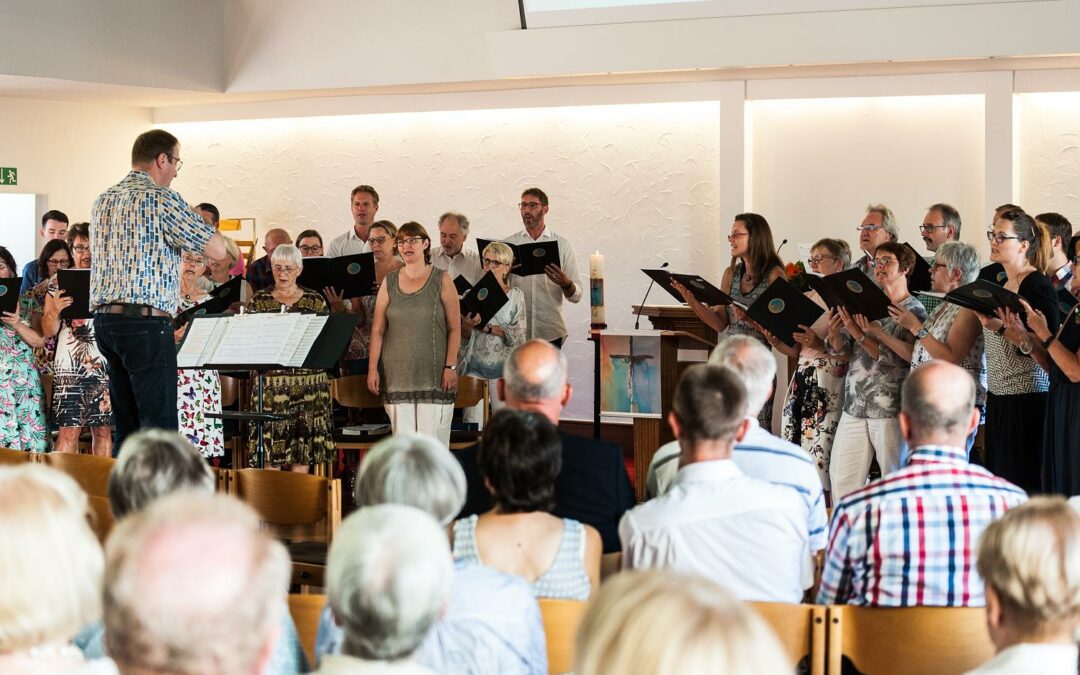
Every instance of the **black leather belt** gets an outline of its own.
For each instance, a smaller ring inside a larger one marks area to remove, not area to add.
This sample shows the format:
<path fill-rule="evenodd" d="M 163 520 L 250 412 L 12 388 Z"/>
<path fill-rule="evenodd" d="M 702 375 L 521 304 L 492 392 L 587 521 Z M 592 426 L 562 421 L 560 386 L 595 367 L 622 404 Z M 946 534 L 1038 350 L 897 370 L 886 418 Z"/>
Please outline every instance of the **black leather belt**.
<path fill-rule="evenodd" d="M 96 306 L 95 313 L 100 314 L 116 314 L 131 318 L 150 317 L 170 317 L 169 314 L 152 306 L 144 304 L 120 303 L 108 303 Z"/>

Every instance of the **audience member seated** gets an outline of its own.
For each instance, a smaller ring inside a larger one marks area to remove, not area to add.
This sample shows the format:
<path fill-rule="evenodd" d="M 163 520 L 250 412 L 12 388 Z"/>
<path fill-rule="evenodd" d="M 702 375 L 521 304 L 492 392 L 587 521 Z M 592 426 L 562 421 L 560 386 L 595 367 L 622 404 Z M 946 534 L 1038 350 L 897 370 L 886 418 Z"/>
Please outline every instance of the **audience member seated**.
<path fill-rule="evenodd" d="M 538 605 L 529 585 L 523 579 L 463 560 L 455 560 L 448 607 L 415 653 L 415 662 L 445 675 L 482 675 L 488 673 L 532 675 L 545 675 L 548 671 L 545 636 Z M 361 508 L 381 504 L 400 504 L 419 508 L 433 517 L 444 527 L 448 527 L 461 508 L 465 495 L 465 478 L 460 466 L 433 437 L 403 434 L 381 441 L 365 457 L 357 476 L 356 501 Z M 344 633 L 327 606 L 320 619 L 316 648 L 317 656 L 340 653 Z"/>
<path fill-rule="evenodd" d="M 71 478 L 57 471 L 40 466 L 0 467 L 0 567 L 5 579 L 0 597 L 0 672 L 24 675 L 82 675 L 116 673 L 112 663 L 106 660 L 86 661 L 80 651 L 67 643 L 84 624 L 99 620 L 101 613 L 101 587 L 104 563 L 101 548 L 87 521 L 87 498 Z"/>
<path fill-rule="evenodd" d="M 214 493 L 215 481 L 214 474 L 195 448 L 176 432 L 152 429 L 134 433 L 125 440 L 109 478 L 108 487 L 110 506 L 115 518 L 119 520 L 144 509 L 159 498 L 182 490 L 207 495 Z M 281 632 L 272 657 L 264 673 L 268 675 L 286 675 L 305 671 L 307 664 L 294 622 L 288 611 L 280 615 Z M 102 624 L 96 624 L 84 630 L 76 640 L 87 657 L 104 656 L 104 632 Z"/>
<path fill-rule="evenodd" d="M 977 569 L 986 586 L 987 628 L 998 653 L 993 659 L 969 675 L 1074 675 L 1077 671 L 1078 652 L 1074 633 L 1080 625 L 1080 515 L 1061 498 L 1035 497 L 1030 501 L 1011 510 L 987 527 L 979 541 Z"/>
<path fill-rule="evenodd" d="M 431 516 L 416 508 L 402 505 L 383 504 L 360 509 L 345 520 L 331 548 L 328 563 L 328 591 L 331 607 L 344 629 L 343 654 L 326 656 L 318 672 L 324 675 L 343 675 L 351 673 L 378 673 L 406 675 L 420 675 L 437 672 L 415 662 L 412 657 L 447 606 L 453 573 L 450 552 L 444 532 Z"/>
<path fill-rule="evenodd" d="M 975 382 L 968 371 L 954 364 L 932 360 L 915 369 L 902 384 L 899 421 L 902 437 L 911 449 L 909 465 L 849 494 L 835 506 L 817 603 L 874 606 L 984 606 L 983 581 L 975 571 L 974 543 L 986 527 L 1008 509 L 1027 500 L 1024 491 L 981 467 L 967 464 L 966 438 L 979 423 L 980 413 L 975 404 Z"/>
<path fill-rule="evenodd" d="M 621 573 L 606 582 L 584 617 L 578 634 L 574 673 L 578 675 L 666 675 L 676 673 L 721 673 L 725 675 L 790 675 L 795 669 L 785 659 L 784 650 L 765 623 L 753 612 L 724 589 L 702 577 L 654 571 Z"/>
<path fill-rule="evenodd" d="M 620 551 L 618 524 L 623 514 L 634 505 L 635 499 L 621 448 L 611 443 L 559 431 L 562 448 L 561 459 L 562 468 L 556 479 L 553 515 L 574 520 L 595 528 L 601 536 L 604 554 Z M 557 426 L 560 414 L 572 396 L 572 387 L 567 380 L 566 355 L 543 340 L 532 340 L 514 349 L 504 363 L 504 376 L 498 385 L 498 396 L 510 409 L 539 412 Z M 469 494 L 460 517 L 487 512 L 492 508 L 492 500 L 477 467 L 478 444 L 455 452 L 465 471 Z"/>
<path fill-rule="evenodd" d="M 452 529 L 455 556 L 524 578 L 530 582 L 537 597 L 586 601 L 599 583 L 601 540 L 596 529 L 575 520 L 552 515 L 555 481 L 561 467 L 562 448 L 557 428 L 540 413 L 508 409 L 496 412 L 485 429 L 477 456 L 480 474 L 492 497 L 494 508 L 481 515 L 472 515 L 455 522 Z"/>
<path fill-rule="evenodd" d="M 728 367 L 740 377 L 747 391 L 748 410 L 746 417 L 749 426 L 744 438 L 735 445 L 732 455 L 735 464 L 746 476 L 795 489 L 805 502 L 808 514 L 807 529 L 809 537 L 809 548 L 805 561 L 803 582 L 805 588 L 810 588 L 814 580 L 814 553 L 825 548 L 828 525 L 823 486 L 812 457 L 801 447 L 775 436 L 760 426 L 757 417 L 765 401 L 772 397 L 776 371 L 776 362 L 770 350 L 755 339 L 744 335 L 733 335 L 722 340 L 710 355 L 709 363 Z M 674 441 L 661 447 L 651 462 L 647 482 L 647 491 L 653 496 L 666 493 L 674 481 L 679 467 L 679 441 Z"/>
<path fill-rule="evenodd" d="M 751 478 L 743 473 L 731 457 L 734 444 L 743 440 L 750 425 L 746 390 L 739 376 L 727 366 L 700 364 L 688 368 L 678 382 L 668 420 L 681 448 L 678 475 L 666 494 L 629 510 L 620 524 L 624 569 L 667 568 L 675 571 L 702 575 L 728 588 L 742 600 L 800 603 L 804 589 L 802 569 L 808 545 L 807 504 L 796 490 Z"/>

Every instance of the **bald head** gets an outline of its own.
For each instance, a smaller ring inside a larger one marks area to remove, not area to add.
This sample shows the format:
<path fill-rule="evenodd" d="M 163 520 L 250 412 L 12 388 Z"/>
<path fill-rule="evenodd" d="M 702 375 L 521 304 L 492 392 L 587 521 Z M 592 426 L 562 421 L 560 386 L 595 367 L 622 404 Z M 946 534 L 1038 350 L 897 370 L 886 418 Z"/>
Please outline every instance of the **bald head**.
<path fill-rule="evenodd" d="M 978 423 L 979 414 L 975 407 L 975 382 L 970 373 L 957 365 L 943 361 L 933 360 L 920 366 L 910 373 L 903 383 L 900 419 L 901 431 L 911 447 L 931 444 L 966 447 L 966 438 Z"/>
<path fill-rule="evenodd" d="M 543 414 L 556 424 L 562 409 L 569 401 L 572 390 L 567 381 L 567 364 L 564 354 L 547 342 L 540 340 L 531 340 L 514 349 L 504 363 L 503 379 L 499 382 L 499 394 L 509 407 L 518 410 L 529 410 Z"/>

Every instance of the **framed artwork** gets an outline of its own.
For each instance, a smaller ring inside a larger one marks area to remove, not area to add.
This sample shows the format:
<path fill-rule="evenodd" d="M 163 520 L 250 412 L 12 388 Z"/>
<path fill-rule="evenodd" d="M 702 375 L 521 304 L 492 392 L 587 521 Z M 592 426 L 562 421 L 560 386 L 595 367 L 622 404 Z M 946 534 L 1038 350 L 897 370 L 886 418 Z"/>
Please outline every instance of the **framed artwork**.
<path fill-rule="evenodd" d="M 660 365 L 661 331 L 628 331 L 606 330 L 600 332 L 600 406 L 602 415 L 630 417 L 661 418 Z"/>

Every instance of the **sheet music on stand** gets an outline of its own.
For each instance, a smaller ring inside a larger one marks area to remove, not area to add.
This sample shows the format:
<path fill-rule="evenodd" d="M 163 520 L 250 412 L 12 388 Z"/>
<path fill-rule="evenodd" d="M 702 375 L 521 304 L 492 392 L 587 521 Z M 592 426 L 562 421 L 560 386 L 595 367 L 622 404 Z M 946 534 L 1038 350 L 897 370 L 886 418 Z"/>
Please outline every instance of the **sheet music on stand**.
<path fill-rule="evenodd" d="M 227 316 L 201 316 L 194 318 L 177 355 L 178 368 L 194 368 L 230 364 L 272 365 L 301 368 L 330 317 L 324 315 L 289 313 L 280 314 L 264 313 Z"/>

